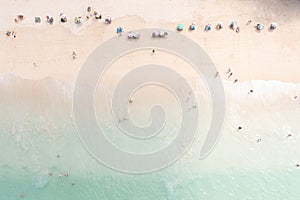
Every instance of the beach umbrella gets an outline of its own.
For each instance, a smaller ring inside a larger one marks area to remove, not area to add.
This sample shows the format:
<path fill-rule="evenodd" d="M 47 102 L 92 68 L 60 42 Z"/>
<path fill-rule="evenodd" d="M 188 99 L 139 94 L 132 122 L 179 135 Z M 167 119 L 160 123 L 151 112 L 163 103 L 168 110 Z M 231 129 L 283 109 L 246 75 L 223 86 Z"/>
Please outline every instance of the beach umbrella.
<path fill-rule="evenodd" d="M 61 13 L 60 16 L 61 22 L 63 23 L 67 22 L 67 18 L 65 14 L 63 13 Z"/>
<path fill-rule="evenodd" d="M 83 23 L 83 18 L 81 17 L 75 17 L 74 22 L 76 23 L 74 24 L 79 24 Z"/>
<path fill-rule="evenodd" d="M 18 15 L 16 19 L 15 17 L 15 22 L 17 23 L 23 21 L 24 20 L 24 16 L 22 15 Z"/>
<path fill-rule="evenodd" d="M 127 39 L 139 39 L 140 35 L 138 32 L 129 32 L 127 37 L 129 38 Z"/>
<path fill-rule="evenodd" d="M 138 32 L 134 32 L 133 35 L 134 40 L 135 39 L 139 39 L 140 35 Z"/>
<path fill-rule="evenodd" d="M 184 25 L 182 24 L 178 24 L 177 26 L 177 30 L 180 31 L 182 31 L 184 29 Z"/>
<path fill-rule="evenodd" d="M 160 32 L 156 31 L 152 32 L 152 37 L 155 38 L 159 37 L 160 36 Z"/>
<path fill-rule="evenodd" d="M 41 21 L 40 17 L 35 17 L 35 23 L 40 23 Z"/>
<path fill-rule="evenodd" d="M 117 31 L 115 32 L 119 33 L 122 33 L 123 32 L 123 28 L 119 26 L 118 28 L 117 26 Z"/>
<path fill-rule="evenodd" d="M 273 30 L 277 28 L 277 23 L 273 22 L 272 24 L 271 22 L 270 29 Z"/>
<path fill-rule="evenodd" d="M 190 30 L 195 30 L 196 27 L 194 23 L 192 23 L 189 27 Z"/>
<path fill-rule="evenodd" d="M 99 13 L 95 11 L 94 10 L 94 15 L 95 19 L 102 19 L 102 15 Z"/>
<path fill-rule="evenodd" d="M 47 15 L 46 17 L 47 21 L 50 25 L 52 25 L 54 21 L 54 18 L 51 16 Z"/>
<path fill-rule="evenodd" d="M 160 30 L 159 33 L 159 37 L 164 37 L 168 35 L 168 32 L 164 31 L 165 30 Z"/>
<path fill-rule="evenodd" d="M 132 39 L 133 37 L 133 33 L 131 32 L 129 32 L 127 37 L 129 38 L 127 39 Z"/>
<path fill-rule="evenodd" d="M 112 21 L 111 17 L 107 17 L 105 20 L 106 25 L 107 24 L 110 24 Z"/>
<path fill-rule="evenodd" d="M 236 21 L 233 21 L 231 22 L 229 28 L 230 26 L 230 29 L 234 30 L 237 25 Z"/>
<path fill-rule="evenodd" d="M 102 19 L 102 15 L 98 13 L 95 14 L 95 19 Z"/>
<path fill-rule="evenodd" d="M 261 30 L 265 27 L 264 26 L 263 24 L 257 24 L 257 27 L 256 25 L 257 30 Z"/>
<path fill-rule="evenodd" d="M 23 21 L 24 17 L 23 15 L 19 15 L 18 14 L 17 19 L 21 21 L 22 19 Z"/>
<path fill-rule="evenodd" d="M 7 31 L 6 34 L 6 36 L 9 36 L 7 37 L 11 36 L 12 32 L 11 31 Z"/>
<path fill-rule="evenodd" d="M 218 22 L 216 28 L 219 30 L 223 28 L 223 26 L 221 22 Z"/>
<path fill-rule="evenodd" d="M 208 23 L 205 27 L 205 31 L 207 31 L 211 30 L 211 25 L 209 24 Z"/>

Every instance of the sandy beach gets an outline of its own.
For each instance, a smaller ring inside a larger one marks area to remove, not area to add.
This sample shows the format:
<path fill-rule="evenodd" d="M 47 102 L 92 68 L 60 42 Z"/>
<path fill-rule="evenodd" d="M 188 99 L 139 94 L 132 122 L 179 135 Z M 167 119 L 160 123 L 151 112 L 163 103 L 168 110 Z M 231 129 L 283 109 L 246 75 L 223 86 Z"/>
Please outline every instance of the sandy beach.
<path fill-rule="evenodd" d="M 299 14 L 295 9 L 298 4 L 292 2 L 288 4 L 283 2 L 276 2 L 271 6 L 266 2 L 262 3 L 254 1 L 226 3 L 218 2 L 200 2 L 198 6 L 195 1 L 188 2 L 184 1 L 184 7 L 182 12 L 179 2 L 170 2 L 170 12 L 166 15 L 165 8 L 158 6 L 158 2 L 153 2 L 150 10 L 141 14 L 139 9 L 129 8 L 126 2 L 119 2 L 117 11 L 111 8 L 111 3 L 105 2 L 98 3 L 92 2 L 73 3 L 75 9 L 71 12 L 66 3 L 47 8 L 41 7 L 46 3 L 31 1 L 24 5 L 20 3 L 1 3 L 1 8 L 8 8 L 1 16 L 1 29 L 3 34 L 0 38 L 1 46 L 0 56 L 1 68 L 0 74 L 13 73 L 26 79 L 41 79 L 49 77 L 64 81 L 74 81 L 77 73 L 83 62 L 92 51 L 104 41 L 116 35 L 115 31 L 117 26 L 122 26 L 125 32 L 141 28 L 154 27 L 175 30 L 178 23 L 183 23 L 186 27 L 182 33 L 196 42 L 205 50 L 212 59 L 224 80 L 228 80 L 225 73 L 229 67 L 235 72 L 232 78 L 240 81 L 261 80 L 278 80 L 286 82 L 299 82 L 298 70 L 300 61 L 298 54 L 300 46 L 300 31 L 298 18 Z M 112 24 L 107 25 L 102 21 L 89 20 L 80 26 L 73 23 L 74 16 L 83 16 L 86 12 L 86 6 L 93 6 L 106 16 L 111 16 L 113 20 Z M 224 28 L 218 31 L 214 29 L 208 32 L 204 32 L 204 26 L 210 22 L 214 27 L 218 21 L 224 23 Z M 240 29 L 239 34 L 229 29 L 230 21 L 236 21 Z M 66 24 L 59 23 L 59 15 L 62 11 L 70 18 Z M 48 25 L 45 21 L 45 16 L 50 13 L 55 18 L 54 25 Z M 13 30 L 17 32 L 17 38 L 13 39 L 5 36 L 6 30 Z M 25 15 L 24 21 L 15 24 L 14 19 L 20 13 Z M 266 27 L 263 31 L 257 32 L 254 26 L 258 23 L 263 23 Z M 268 30 L 268 25 L 273 22 L 278 22 L 278 29 L 272 31 Z M 188 31 L 188 27 L 193 21 L 197 26 L 195 31 Z M 40 16 L 42 20 L 41 24 L 34 24 L 34 16 Z M 74 50 L 79 57 L 75 61 L 71 58 Z M 140 8 L 146 8 L 149 3 L 140 3 Z M 29 9 L 31 4 L 36 6 L 34 11 Z M 251 24 L 247 25 L 248 20 L 252 20 Z M 123 6 L 122 12 L 118 10 Z M 35 62 L 37 67 L 32 66 Z"/>
<path fill-rule="evenodd" d="M 260 1 L 187 0 L 153 1 L 121 0 L 116 2 L 108 0 L 82 0 L 55 2 L 48 0 L 16 0 L 12 2 L 0 0 L 0 152 L 10 152 L 0 154 L 0 199 L 7 200 L 26 197 L 33 199 L 142 199 L 185 199 L 299 199 L 299 160 L 300 75 L 300 2 L 296 0 Z M 185 78 L 193 90 L 197 99 L 198 106 L 201 112 L 198 121 L 202 123 L 194 144 L 182 158 L 173 165 L 156 173 L 139 176 L 130 175 L 117 172 L 100 164 L 84 146 L 74 124 L 73 101 L 74 85 L 81 68 L 91 53 L 100 45 L 114 37 L 127 37 L 127 32 L 146 28 L 154 28 L 177 32 L 197 43 L 209 56 L 215 65 L 224 85 L 226 105 L 222 135 L 214 150 L 205 160 L 199 160 L 199 153 L 212 117 L 211 101 L 207 88 L 194 69 L 183 59 L 160 49 L 143 49 L 126 54 L 111 64 L 102 80 L 102 88 L 95 96 L 95 112 L 109 139 L 128 151 L 135 150 L 153 151 L 157 148 L 168 144 L 178 130 L 181 117 L 178 101 L 161 87 L 151 86 L 135 93 L 133 100 L 128 102 L 130 119 L 139 125 L 146 126 L 152 123 L 150 109 L 154 105 L 162 103 L 170 118 L 166 121 L 165 129 L 159 137 L 149 142 L 150 146 L 136 145 L 133 141 L 117 134 L 121 132 L 116 125 L 129 119 L 120 118 L 115 122 L 111 114 L 111 93 L 118 82 L 128 71 L 145 64 L 158 64 L 169 66 Z M 102 20 L 85 19 L 88 6 L 102 15 Z M 229 29 L 231 21 L 236 21 L 239 32 Z M 69 20 L 65 23 L 60 22 L 60 13 L 64 13 Z M 74 24 L 74 17 L 84 17 L 82 24 Z M 46 15 L 53 16 L 54 22 L 51 26 L 46 20 Z M 275 21 L 279 26 L 274 30 L 270 30 L 269 25 Z M 179 23 L 184 24 L 184 30 L 179 32 L 175 29 Z M 264 29 L 259 31 L 254 27 L 259 23 L 264 24 Z M 225 26 L 219 31 L 215 28 L 219 21 Z M 17 15 L 24 15 L 24 20 L 14 22 Z M 121 26 L 125 32 L 118 36 L 116 29 Z M 112 23 L 106 24 L 104 20 L 108 16 L 112 18 Z M 211 24 L 213 28 L 209 31 L 203 30 L 207 24 Z M 196 30 L 192 31 L 188 29 L 193 22 L 196 26 Z M 7 31 L 14 32 L 16 37 L 6 35 Z M 35 16 L 40 17 L 41 23 L 35 23 Z M 62 175 L 68 172 L 68 177 Z"/>

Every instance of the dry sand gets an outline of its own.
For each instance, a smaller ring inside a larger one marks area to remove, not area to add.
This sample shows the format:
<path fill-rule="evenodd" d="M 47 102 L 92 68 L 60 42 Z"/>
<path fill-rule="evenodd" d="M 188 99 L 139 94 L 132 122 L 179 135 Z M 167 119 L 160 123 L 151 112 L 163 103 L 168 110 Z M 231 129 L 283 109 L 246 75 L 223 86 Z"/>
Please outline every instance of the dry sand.
<path fill-rule="evenodd" d="M 45 0 L 41 1 L 31 0 L 30 1 L 0 2 L 1 31 L 0 42 L 0 74 L 12 73 L 26 79 L 42 79 L 46 77 L 52 77 L 59 80 L 70 82 L 74 81 L 83 62 L 92 51 L 104 41 L 116 35 L 116 27 L 120 25 L 127 31 L 148 27 L 157 27 L 175 30 L 177 23 L 184 23 L 186 28 L 182 33 L 198 43 L 201 47 L 205 49 L 216 65 L 222 77 L 227 80 L 226 72 L 229 66 L 234 73 L 230 81 L 237 79 L 241 81 L 256 80 L 278 80 L 288 82 L 300 82 L 299 68 L 300 60 L 300 15 L 299 11 L 300 3 L 296 1 L 287 3 L 287 1 L 207 1 L 146 1 L 119 1 L 115 3 L 108 1 L 67 1 L 56 3 L 52 6 L 45 6 L 53 3 Z M 113 18 L 113 23 L 109 25 L 91 20 L 80 26 L 75 25 L 73 21 L 74 16 L 83 16 L 86 12 L 86 7 L 92 5 L 96 10 L 102 13 L 104 17 L 108 15 Z M 214 25 L 219 21 L 224 23 L 224 29 L 219 31 L 214 29 L 205 33 L 203 29 L 208 22 Z M 240 33 L 236 33 L 227 27 L 232 20 L 236 20 L 240 29 Z M 48 13 L 55 17 L 55 23 L 51 26 L 45 23 L 45 17 Z M 70 18 L 66 24 L 60 24 L 59 15 L 62 11 Z M 279 28 L 271 33 L 267 28 L 272 21 L 278 22 Z M 17 38 L 7 38 L 5 34 L 6 30 L 13 30 L 17 32 Z M 253 26 L 258 23 L 263 23 L 266 27 L 263 31 L 257 32 Z M 25 14 L 25 20 L 17 24 L 13 20 L 19 14 Z M 193 33 L 186 29 L 192 22 L 196 22 L 197 28 Z M 43 19 L 41 24 L 34 24 L 34 16 L 39 16 Z M 77 60 L 72 60 L 72 54 L 74 50 L 77 54 Z M 246 25 L 248 20 L 252 20 L 251 25 Z"/>

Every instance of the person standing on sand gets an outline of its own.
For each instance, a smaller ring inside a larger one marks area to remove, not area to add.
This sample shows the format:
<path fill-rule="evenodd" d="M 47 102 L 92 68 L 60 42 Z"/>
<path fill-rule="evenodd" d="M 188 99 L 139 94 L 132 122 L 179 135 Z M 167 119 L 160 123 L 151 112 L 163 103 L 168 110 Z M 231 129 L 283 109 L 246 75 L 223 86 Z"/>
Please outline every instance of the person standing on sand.
<path fill-rule="evenodd" d="M 74 61 L 77 57 L 76 51 L 75 53 L 73 50 L 72 57 L 73 55 L 73 59 Z"/>
<path fill-rule="evenodd" d="M 230 67 L 229 69 L 228 67 L 228 71 L 225 73 L 229 74 L 231 71 Z"/>

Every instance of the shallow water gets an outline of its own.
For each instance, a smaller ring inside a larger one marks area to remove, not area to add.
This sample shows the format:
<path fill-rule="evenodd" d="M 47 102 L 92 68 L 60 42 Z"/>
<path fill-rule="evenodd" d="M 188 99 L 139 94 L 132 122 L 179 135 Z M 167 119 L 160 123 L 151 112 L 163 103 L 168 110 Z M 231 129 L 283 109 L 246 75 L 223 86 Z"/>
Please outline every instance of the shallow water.
<path fill-rule="evenodd" d="M 295 163 L 300 163 L 300 134 L 300 99 L 291 99 L 295 95 L 300 95 L 300 85 L 268 81 L 256 81 L 237 84 L 225 83 L 227 99 L 226 116 L 223 135 L 213 152 L 205 160 L 198 160 L 203 137 L 199 136 L 188 153 L 173 165 L 160 171 L 148 174 L 136 175 L 117 172 L 106 167 L 94 159 L 83 146 L 77 134 L 71 111 L 71 102 L 72 86 L 48 79 L 37 81 L 23 80 L 12 75 L 6 75 L 0 79 L 1 108 L 0 119 L 0 200 L 20 199 L 19 195 L 23 194 L 25 199 L 66 199 L 198 199 L 300 199 L 300 168 L 295 167 Z M 254 93 L 248 96 L 248 89 L 254 89 Z M 242 131 L 235 130 L 240 125 L 244 127 Z M 292 137 L 286 136 L 292 133 Z M 63 175 L 68 173 L 67 178 Z"/>

